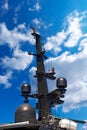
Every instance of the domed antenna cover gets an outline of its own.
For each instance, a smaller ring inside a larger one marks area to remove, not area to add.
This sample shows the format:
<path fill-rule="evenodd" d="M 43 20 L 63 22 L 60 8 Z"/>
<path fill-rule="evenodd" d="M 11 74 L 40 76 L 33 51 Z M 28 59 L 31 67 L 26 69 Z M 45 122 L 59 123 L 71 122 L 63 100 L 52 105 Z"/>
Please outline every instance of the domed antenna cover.
<path fill-rule="evenodd" d="M 28 97 L 30 92 L 31 94 L 31 86 L 29 84 L 25 83 L 21 86 L 21 90 L 22 96 L 24 96 L 25 99 L 24 100 L 25 103 L 29 102 L 28 101 Z"/>
<path fill-rule="evenodd" d="M 60 89 L 65 88 L 67 87 L 67 80 L 63 77 L 61 77 L 57 79 L 56 84 L 57 88 L 62 88 Z"/>

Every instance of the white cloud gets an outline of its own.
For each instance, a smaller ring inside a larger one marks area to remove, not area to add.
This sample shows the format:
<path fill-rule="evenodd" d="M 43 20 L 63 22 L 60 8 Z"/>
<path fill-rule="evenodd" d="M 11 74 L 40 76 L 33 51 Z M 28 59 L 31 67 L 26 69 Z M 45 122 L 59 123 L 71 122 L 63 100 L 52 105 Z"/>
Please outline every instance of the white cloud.
<path fill-rule="evenodd" d="M 72 13 L 67 17 L 67 24 L 69 24 L 66 32 L 67 38 L 68 36 L 67 42 L 65 42 L 65 46 L 70 47 L 76 46 L 78 43 L 78 42 L 82 35 L 81 26 L 81 22 L 80 24 L 81 20 L 85 17 L 83 16 L 84 17 L 80 16 L 80 14 L 76 11 Z"/>
<path fill-rule="evenodd" d="M 32 20 L 32 25 L 31 26 L 37 29 L 45 28 L 43 29 L 46 30 L 46 29 L 51 27 L 52 26 L 54 25 L 51 23 L 48 24 L 43 21 L 41 20 L 43 19 L 38 18 L 40 19 L 36 18 Z"/>
<path fill-rule="evenodd" d="M 8 73 L 4 75 L 0 75 L 0 84 L 2 84 L 6 87 L 5 88 L 11 87 L 11 83 L 9 82 L 9 78 L 10 80 L 12 76 L 12 72 L 8 71 L 10 72 L 6 72 Z"/>
<path fill-rule="evenodd" d="M 34 8 L 37 10 L 40 10 L 41 8 L 38 2 L 37 2 L 35 6 L 34 4 Z"/>
<path fill-rule="evenodd" d="M 44 25 L 44 29 L 46 29 L 54 25 L 51 23 L 47 25 Z"/>
<path fill-rule="evenodd" d="M 8 11 L 9 7 L 8 2 L 8 0 L 5 0 L 4 4 L 2 6 L 3 11 Z"/>
<path fill-rule="evenodd" d="M 82 51 L 83 53 L 82 57 L 83 56 L 86 54 L 87 54 L 87 35 L 85 38 L 84 36 L 80 42 L 78 50 Z"/>
<path fill-rule="evenodd" d="M 86 18 L 87 13 L 87 12 L 79 13 L 78 11 L 74 11 L 74 12 L 67 16 L 67 17 L 64 23 L 64 28 L 61 32 L 57 32 L 56 34 L 52 36 L 47 38 L 47 42 L 44 47 L 45 47 L 46 50 L 50 50 L 50 49 L 54 51 L 56 55 L 57 50 L 58 51 L 61 51 L 60 47 L 62 46 L 60 45 L 64 45 L 64 47 L 71 48 L 72 48 L 78 45 L 80 40 L 82 39 L 80 38 L 87 37 L 87 34 L 83 34 L 81 26 L 82 27 L 85 25 L 83 24 L 82 24 L 85 17 L 86 19 L 87 17 Z"/>
<path fill-rule="evenodd" d="M 6 56 L 6 57 L 1 59 L 2 61 L 2 63 L 3 67 L 10 68 L 8 69 L 22 70 L 26 69 L 28 66 L 32 61 L 32 59 L 33 57 L 28 55 L 28 52 L 24 52 L 20 50 L 18 49 L 20 48 L 16 48 L 13 53 L 13 57 L 11 58 Z"/>
<path fill-rule="evenodd" d="M 18 5 L 15 9 L 15 13 L 19 13 L 17 12 L 21 9 L 21 5 Z"/>
<path fill-rule="evenodd" d="M 1 65 L 4 69 L 9 70 L 23 70 L 27 68 L 32 61 L 33 57 L 29 55 L 28 56 L 28 52 L 25 52 L 20 49 L 21 44 L 25 43 L 27 41 L 32 44 L 35 44 L 35 41 L 32 35 L 31 34 L 32 31 L 31 30 L 27 30 L 25 26 L 25 24 L 21 24 L 16 27 L 12 30 L 8 30 L 5 24 L 3 23 L 1 24 L 0 25 L 0 46 L 2 46 L 6 44 L 8 44 L 9 47 L 12 51 L 12 53 L 11 57 L 7 56 L 6 56 L 3 58 L 1 58 L 1 62 L 0 67 Z M 8 75 L 4 76 L 1 76 L 1 77 L 4 81 L 5 79 L 5 82 L 1 82 L 1 83 L 6 85 L 7 82 L 7 86 L 11 86 L 11 85 L 8 81 L 7 77 L 6 76 L 8 76 Z M 11 78 L 10 76 L 9 79 Z"/>
<path fill-rule="evenodd" d="M 40 2 L 36 2 L 36 4 L 31 8 L 29 8 L 29 11 L 39 11 L 41 8 L 40 4 L 38 3 Z"/>
<path fill-rule="evenodd" d="M 17 21 L 19 16 L 19 12 L 23 4 L 21 3 L 17 6 L 16 7 L 14 11 L 14 15 L 13 20 L 16 25 L 17 23 Z"/>
<path fill-rule="evenodd" d="M 17 27 L 16 27 L 12 30 L 8 30 L 5 24 L 3 23 L 1 24 L 0 25 L 0 45 L 6 44 L 10 45 L 8 46 L 12 48 L 19 46 L 20 46 L 20 43 L 23 42 L 27 41 L 31 43 L 32 44 L 34 44 L 35 39 L 34 41 L 32 34 L 31 36 L 31 30 L 27 30 L 24 24 L 22 24 Z"/>
<path fill-rule="evenodd" d="M 36 25 L 39 25 L 40 23 L 40 19 L 39 21 L 36 17 L 35 20 L 34 18 L 32 22 Z"/>
<path fill-rule="evenodd" d="M 33 76 L 36 75 L 36 67 L 32 67 L 29 71 L 29 75 L 30 83 L 32 87 L 31 88 L 32 93 L 37 93 L 37 88 L 38 90 L 37 85 L 37 81 L 35 77 Z"/>
<path fill-rule="evenodd" d="M 59 31 L 55 36 L 52 36 L 47 38 L 47 42 L 44 47 L 46 50 L 50 50 L 53 49 L 55 53 L 56 52 L 57 52 L 61 50 L 60 47 L 60 46 L 64 41 L 65 37 L 66 39 L 66 35 L 63 29 L 60 33 Z"/>

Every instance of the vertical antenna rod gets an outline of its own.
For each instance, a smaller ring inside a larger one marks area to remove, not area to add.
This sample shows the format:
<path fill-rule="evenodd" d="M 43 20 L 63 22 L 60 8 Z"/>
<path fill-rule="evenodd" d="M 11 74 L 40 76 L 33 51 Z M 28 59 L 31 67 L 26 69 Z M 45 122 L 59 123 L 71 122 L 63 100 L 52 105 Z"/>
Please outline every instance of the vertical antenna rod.
<path fill-rule="evenodd" d="M 36 40 L 36 56 L 37 68 L 36 75 L 37 79 L 38 91 L 39 98 L 38 99 L 38 105 L 39 115 L 38 119 L 41 120 L 44 118 L 42 117 L 47 117 L 50 112 L 50 109 L 48 99 L 47 97 L 48 91 L 47 83 L 46 78 L 44 75 L 45 73 L 45 69 L 43 61 L 44 56 L 44 52 L 42 50 L 40 40 L 41 36 L 35 32 L 35 29 L 32 34 L 35 38 Z"/>

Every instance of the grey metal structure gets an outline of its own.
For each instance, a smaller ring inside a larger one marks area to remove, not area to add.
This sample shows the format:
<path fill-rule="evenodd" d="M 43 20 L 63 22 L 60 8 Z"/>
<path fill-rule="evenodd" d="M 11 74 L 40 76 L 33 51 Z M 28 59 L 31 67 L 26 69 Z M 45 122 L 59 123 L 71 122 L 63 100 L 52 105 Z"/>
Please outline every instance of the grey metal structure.
<path fill-rule="evenodd" d="M 23 84 L 21 88 L 22 96 L 24 96 L 24 104 L 20 105 L 16 110 L 15 115 L 15 122 L 13 123 L 4 124 L 0 125 L 0 130 L 18 130 L 22 129 L 27 130 L 67 130 L 67 129 L 67 125 L 65 128 L 59 126 L 59 121 L 62 119 L 60 118 L 56 118 L 52 115 L 51 111 L 51 107 L 52 107 L 58 104 L 62 104 L 64 101 L 60 99 L 63 98 L 64 98 L 67 86 L 67 80 L 63 77 L 59 77 L 56 81 L 56 89 L 49 93 L 48 94 L 47 78 L 52 79 L 50 80 L 54 80 L 56 79 L 55 74 L 54 68 L 52 68 L 52 71 L 48 73 L 45 72 L 44 62 L 44 58 L 48 58 L 45 55 L 45 50 L 42 50 L 41 44 L 40 41 L 41 36 L 40 36 L 34 29 L 32 34 L 36 40 L 36 54 L 35 54 L 28 52 L 29 55 L 32 55 L 36 57 L 37 66 L 36 75 L 34 76 L 37 80 L 38 93 L 34 94 L 31 94 L 31 86 L 28 84 L 27 83 Z M 28 104 L 28 99 L 29 97 L 33 98 L 37 98 L 38 100 L 37 106 L 38 110 L 38 119 L 36 119 L 36 112 L 34 108 Z M 82 121 L 69 119 L 71 120 L 78 123 L 86 123 L 86 121 Z M 68 130 L 72 130 L 70 129 L 68 129 Z"/>

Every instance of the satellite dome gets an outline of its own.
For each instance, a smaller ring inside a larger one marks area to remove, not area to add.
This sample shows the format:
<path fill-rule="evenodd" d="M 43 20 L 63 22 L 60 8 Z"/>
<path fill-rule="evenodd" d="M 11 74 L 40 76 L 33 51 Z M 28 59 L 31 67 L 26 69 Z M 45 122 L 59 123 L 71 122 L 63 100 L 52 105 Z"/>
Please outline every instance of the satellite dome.
<path fill-rule="evenodd" d="M 58 77 L 56 84 L 57 88 L 66 88 L 67 86 L 67 81 L 64 77 L 60 77 L 59 79 Z"/>
<path fill-rule="evenodd" d="M 17 109 L 15 113 L 15 122 L 19 122 L 28 121 L 34 123 L 36 121 L 36 117 L 35 110 L 33 107 L 26 103 L 21 105 L 17 108 Z"/>

